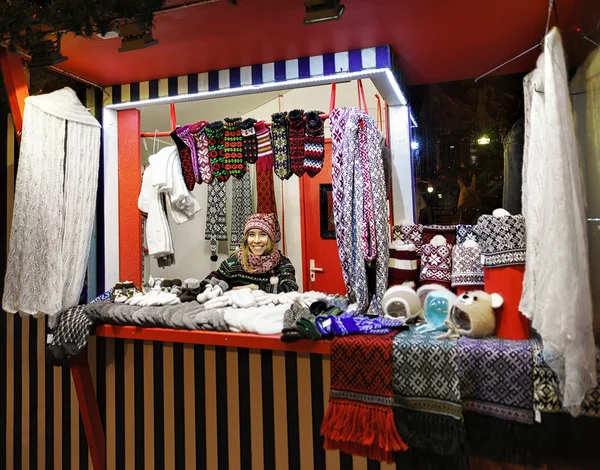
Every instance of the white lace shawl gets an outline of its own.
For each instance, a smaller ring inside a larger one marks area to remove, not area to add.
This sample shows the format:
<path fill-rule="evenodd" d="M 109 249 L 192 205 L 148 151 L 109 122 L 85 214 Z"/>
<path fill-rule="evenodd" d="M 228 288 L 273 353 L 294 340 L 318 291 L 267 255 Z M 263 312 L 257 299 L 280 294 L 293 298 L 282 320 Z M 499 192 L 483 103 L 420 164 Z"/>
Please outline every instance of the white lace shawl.
<path fill-rule="evenodd" d="M 57 314 L 77 304 L 83 285 L 91 242 L 97 190 L 100 141 L 100 125 L 81 103 L 72 89 L 66 88 L 49 94 L 30 97 L 25 100 L 24 117 L 15 194 L 15 199 L 3 299 L 3 311 L 14 313 L 19 312 L 30 315 L 45 314 L 50 315 L 50 327 L 57 321 Z"/>
<path fill-rule="evenodd" d="M 545 359 L 558 375 L 564 406 L 575 414 L 587 391 L 596 385 L 596 365 L 594 340 L 592 328 L 592 307 L 588 258 L 588 245 L 583 191 L 571 109 L 565 61 L 559 31 L 555 28 L 545 37 L 544 52 L 538 59 L 536 69 L 524 79 L 525 109 L 525 141 L 523 171 L 523 211 L 526 223 L 526 268 L 520 310 L 527 316 L 543 339 Z"/>

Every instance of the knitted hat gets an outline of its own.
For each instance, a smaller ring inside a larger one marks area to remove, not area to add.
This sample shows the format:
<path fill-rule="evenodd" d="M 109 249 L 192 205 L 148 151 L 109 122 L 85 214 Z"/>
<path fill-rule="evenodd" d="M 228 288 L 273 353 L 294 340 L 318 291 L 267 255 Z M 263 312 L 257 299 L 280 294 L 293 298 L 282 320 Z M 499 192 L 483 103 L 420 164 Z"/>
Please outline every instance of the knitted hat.
<path fill-rule="evenodd" d="M 462 244 L 454 246 L 452 253 L 452 287 L 461 286 L 468 286 L 483 285 L 484 281 L 483 268 L 481 264 L 481 248 L 476 242 L 470 240 Z"/>
<path fill-rule="evenodd" d="M 420 279 L 422 281 L 436 282 L 442 284 L 450 284 L 451 280 L 451 261 L 452 245 L 446 244 L 445 240 L 438 245 L 437 238 L 433 238 L 432 244 L 424 244 L 422 248 L 422 255 Z"/>
<path fill-rule="evenodd" d="M 479 219 L 475 230 L 479 236 L 482 252 L 482 263 L 484 267 L 498 267 L 525 264 L 525 250 L 526 246 L 525 227 L 525 218 L 521 215 L 511 215 L 496 217 L 492 215 L 482 215 Z"/>
<path fill-rule="evenodd" d="M 478 238 L 473 225 L 456 225 L 456 246 L 464 243 L 468 240 L 472 240 L 478 243 Z"/>
<path fill-rule="evenodd" d="M 278 243 L 281 238 L 279 223 L 275 214 L 263 214 L 259 213 L 251 216 L 247 219 L 244 229 L 244 237 L 250 229 L 258 229 L 268 234 L 271 239 L 274 243 Z"/>
<path fill-rule="evenodd" d="M 389 259 L 388 282 L 390 286 L 402 284 L 407 281 L 417 281 L 419 276 L 416 248 L 413 243 L 406 243 L 400 240 L 392 242 L 389 246 Z"/>
<path fill-rule="evenodd" d="M 402 241 L 406 243 L 411 243 L 415 245 L 417 254 L 420 257 L 422 253 L 423 237 L 423 225 L 419 224 L 414 224 L 412 225 L 397 225 L 393 226 L 392 238 L 394 241 L 398 240 Z"/>

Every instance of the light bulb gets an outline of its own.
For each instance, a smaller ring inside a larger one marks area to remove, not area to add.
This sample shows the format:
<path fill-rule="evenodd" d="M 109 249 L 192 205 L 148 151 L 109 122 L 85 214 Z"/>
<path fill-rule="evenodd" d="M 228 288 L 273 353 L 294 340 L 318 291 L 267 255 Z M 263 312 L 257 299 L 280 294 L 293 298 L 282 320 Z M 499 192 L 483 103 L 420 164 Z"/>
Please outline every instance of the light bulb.
<path fill-rule="evenodd" d="M 434 190 L 435 189 L 431 186 L 427 186 L 429 187 L 427 189 L 428 193 L 432 193 Z"/>

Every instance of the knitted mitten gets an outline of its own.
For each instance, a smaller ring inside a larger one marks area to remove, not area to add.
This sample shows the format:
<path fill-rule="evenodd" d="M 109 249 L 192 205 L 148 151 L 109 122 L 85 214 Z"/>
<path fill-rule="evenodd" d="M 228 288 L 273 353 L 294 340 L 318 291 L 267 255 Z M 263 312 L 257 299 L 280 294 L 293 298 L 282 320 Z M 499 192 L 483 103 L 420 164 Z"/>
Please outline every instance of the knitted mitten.
<path fill-rule="evenodd" d="M 224 127 L 222 121 L 216 121 L 206 125 L 205 131 L 208 142 L 209 157 L 213 175 L 217 180 L 222 182 L 227 181 L 230 175 L 225 166 L 224 141 Z"/>
<path fill-rule="evenodd" d="M 241 131 L 242 141 L 242 159 L 248 163 L 255 163 L 258 159 L 258 147 L 256 133 L 254 125 L 256 120 L 249 118 L 237 124 Z"/>
<path fill-rule="evenodd" d="M 185 184 L 188 190 L 192 191 L 194 187 L 196 181 L 195 177 L 192 163 L 191 150 L 178 135 L 177 131 L 173 131 L 170 135 L 172 139 L 177 147 L 181 163 L 182 168 L 182 172 Z"/>
<path fill-rule="evenodd" d="M 61 366 L 66 362 L 67 358 L 77 355 L 86 345 L 92 327 L 94 323 L 84 311 L 84 306 L 76 306 L 69 309 L 60 316 L 58 324 L 54 330 L 51 343 L 46 347 L 47 359 L 52 365 Z"/>
<path fill-rule="evenodd" d="M 203 182 L 209 184 L 212 182 L 213 178 L 212 168 L 211 168 L 209 155 L 208 142 L 205 131 L 206 121 L 199 121 L 199 122 L 191 125 L 189 130 L 190 134 L 194 140 L 196 147 L 196 153 L 198 164 L 198 173 L 199 179 L 196 181 L 199 183 Z"/>
<path fill-rule="evenodd" d="M 322 335 L 316 325 L 316 319 L 321 316 L 315 317 L 311 315 L 307 317 L 302 317 L 298 319 L 296 323 L 296 327 L 299 333 L 304 337 L 308 339 L 315 340 L 320 339 Z"/>
<path fill-rule="evenodd" d="M 299 340 L 303 338 L 296 326 L 296 322 L 302 318 L 309 318 L 311 315 L 310 310 L 295 303 L 284 313 L 284 320 L 281 338 L 280 339 L 285 342 L 290 342 Z"/>
<path fill-rule="evenodd" d="M 183 290 L 180 296 L 181 302 L 190 302 L 196 300 L 197 295 L 201 293 L 202 289 L 199 279 L 189 278 L 184 281 L 183 286 Z"/>
<path fill-rule="evenodd" d="M 290 158 L 288 148 L 288 127 L 287 112 L 277 113 L 272 115 L 272 123 L 271 130 L 273 138 L 273 143 L 275 163 L 275 173 L 282 180 L 288 179 L 292 176 Z"/>
<path fill-rule="evenodd" d="M 273 167 L 273 152 L 270 133 L 264 121 L 259 121 L 254 125 L 257 141 L 257 172 L 271 171 Z"/>
<path fill-rule="evenodd" d="M 304 168 L 307 174 L 311 177 L 316 176 L 322 169 L 324 157 L 324 129 L 323 122 L 319 114 L 315 111 L 311 111 L 306 114 L 306 130 L 304 148 Z"/>
<path fill-rule="evenodd" d="M 242 138 L 241 129 L 237 126 L 241 122 L 241 118 L 226 118 L 224 126 L 225 132 L 224 143 L 225 163 L 225 167 L 229 174 L 237 178 L 241 178 L 246 171 L 246 167 L 242 155 Z"/>
<path fill-rule="evenodd" d="M 305 173 L 304 163 L 304 158 L 305 150 L 304 146 L 305 138 L 304 119 L 303 121 L 304 111 L 299 109 L 298 109 L 290 112 L 288 117 L 289 119 L 289 151 L 291 162 L 291 171 L 300 178 Z"/>

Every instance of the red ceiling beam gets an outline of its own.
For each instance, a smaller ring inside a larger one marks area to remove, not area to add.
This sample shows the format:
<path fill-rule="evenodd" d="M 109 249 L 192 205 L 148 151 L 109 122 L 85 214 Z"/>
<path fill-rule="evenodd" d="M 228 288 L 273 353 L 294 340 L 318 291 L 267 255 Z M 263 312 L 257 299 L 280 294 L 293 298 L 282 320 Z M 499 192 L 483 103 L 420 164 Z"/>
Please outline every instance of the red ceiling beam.
<path fill-rule="evenodd" d="M 22 128 L 25 99 L 29 96 L 29 92 L 21 59 L 19 55 L 8 51 L 5 47 L 0 47 L 0 64 L 7 93 L 14 125 L 17 132 L 17 137 L 20 142 Z"/>

